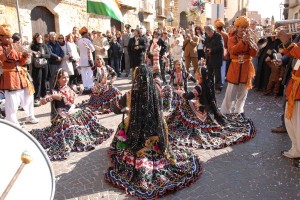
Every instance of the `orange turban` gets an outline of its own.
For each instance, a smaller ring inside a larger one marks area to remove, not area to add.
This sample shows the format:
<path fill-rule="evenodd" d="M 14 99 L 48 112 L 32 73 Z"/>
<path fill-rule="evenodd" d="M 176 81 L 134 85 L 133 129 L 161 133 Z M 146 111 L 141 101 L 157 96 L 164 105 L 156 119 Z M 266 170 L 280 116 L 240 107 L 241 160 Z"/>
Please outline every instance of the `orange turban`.
<path fill-rule="evenodd" d="M 248 27 L 250 24 L 250 19 L 245 16 L 241 16 L 239 17 L 235 20 L 234 25 L 236 27 L 242 26 L 244 27 Z"/>
<path fill-rule="evenodd" d="M 0 24 L 0 35 L 2 35 L 12 37 L 12 33 L 11 30 L 10 25 L 6 24 L 2 24 L 1 26 Z"/>
<path fill-rule="evenodd" d="M 214 23 L 214 26 L 217 27 L 224 27 L 225 26 L 225 22 L 220 18 L 217 18 Z"/>
<path fill-rule="evenodd" d="M 85 26 L 83 27 L 79 30 L 80 35 L 81 34 L 89 32 L 88 31 L 88 30 Z"/>

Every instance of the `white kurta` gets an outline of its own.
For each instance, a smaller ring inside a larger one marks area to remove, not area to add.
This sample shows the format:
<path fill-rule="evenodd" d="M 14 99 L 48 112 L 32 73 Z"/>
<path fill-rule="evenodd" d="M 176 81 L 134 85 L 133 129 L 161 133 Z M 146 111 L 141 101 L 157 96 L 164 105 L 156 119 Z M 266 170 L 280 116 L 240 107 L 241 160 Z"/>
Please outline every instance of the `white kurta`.
<path fill-rule="evenodd" d="M 228 83 L 224 99 L 221 106 L 221 112 L 222 114 L 239 113 L 243 113 L 244 111 L 244 107 L 248 92 L 248 89 L 246 88 L 246 84 L 241 84 L 237 85 L 230 83 Z"/>
<path fill-rule="evenodd" d="M 80 56 L 79 65 L 81 68 L 81 74 L 83 83 L 83 87 L 89 89 L 93 87 L 93 72 L 90 67 L 88 61 L 88 50 L 87 45 L 90 49 L 90 59 L 93 60 L 92 52 L 96 50 L 95 49 L 92 43 L 89 39 L 85 38 L 81 38 L 78 42 L 79 52 L 80 50 Z"/>
<path fill-rule="evenodd" d="M 28 118 L 29 117 L 34 117 L 34 116 L 33 95 L 29 95 L 28 90 L 28 88 L 24 88 L 26 89 L 22 89 L 14 91 L 5 91 L 5 111 L 6 117 L 5 119 L 17 125 L 19 125 L 19 123 L 17 117 L 17 113 L 19 105 L 21 105 L 23 108 Z"/>
<path fill-rule="evenodd" d="M 292 117 L 290 120 L 285 117 L 285 124 L 287 131 L 292 143 L 291 145 L 291 149 L 287 152 L 284 153 L 284 156 L 291 158 L 296 158 L 300 157 L 300 103 L 299 101 L 295 101 L 293 109 Z M 288 103 L 287 101 L 286 108 L 287 109 L 288 107 Z"/>

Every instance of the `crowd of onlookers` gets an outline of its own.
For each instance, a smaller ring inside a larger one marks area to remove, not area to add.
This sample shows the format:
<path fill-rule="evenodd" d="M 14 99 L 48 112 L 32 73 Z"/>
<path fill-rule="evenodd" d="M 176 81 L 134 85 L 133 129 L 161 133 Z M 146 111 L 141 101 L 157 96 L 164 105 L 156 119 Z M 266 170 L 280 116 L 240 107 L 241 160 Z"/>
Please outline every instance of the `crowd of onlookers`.
<path fill-rule="evenodd" d="M 62 68 L 68 72 L 70 79 L 70 84 L 75 90 L 77 85 L 82 83 L 86 91 L 93 86 L 93 73 L 90 67 L 93 63 L 96 56 L 101 55 L 106 64 L 111 66 L 116 72 L 118 77 L 122 79 L 122 71 L 125 78 L 131 76 L 130 69 L 145 62 L 155 68 L 155 65 L 159 66 L 161 81 L 165 84 L 167 83 L 166 76 L 165 59 L 169 58 L 173 64 L 173 61 L 179 60 L 183 62 L 185 70 L 189 72 L 193 69 L 196 73 L 198 66 L 198 61 L 202 58 L 206 59 L 206 63 L 209 73 L 209 77 L 214 81 L 215 93 L 220 93 L 226 79 L 226 74 L 231 60 L 227 46 L 228 38 L 235 34 L 235 27 L 231 26 L 227 28 L 222 20 L 216 20 L 214 25 L 208 25 L 204 27 L 195 25 L 194 22 L 190 22 L 187 29 L 171 27 L 157 28 L 152 31 L 139 26 L 135 30 L 127 23 L 123 31 L 118 30 L 114 27 L 110 30 L 105 31 L 95 30 L 91 31 L 84 27 L 80 28 L 74 27 L 71 34 L 66 35 L 58 34 L 53 32 L 43 35 L 36 33 L 33 36 L 32 41 L 28 47 L 32 55 L 27 64 L 31 66 L 31 73 L 35 90 L 34 97 L 34 106 L 40 106 L 40 98 L 45 97 L 48 90 L 52 89 L 54 76 L 59 68 Z M 283 49 L 279 40 L 268 36 L 266 45 L 259 52 L 257 56 L 253 58 L 253 62 L 256 72 L 256 76 L 253 84 L 255 89 L 259 91 L 263 91 L 264 95 L 273 95 L 276 97 L 283 94 L 283 86 L 286 82 L 287 73 L 284 66 L 289 63 L 293 62 L 283 56 Z M 251 20 L 250 27 L 256 35 L 256 39 L 262 37 L 262 30 L 256 27 L 257 24 L 255 20 Z M 15 33 L 13 39 L 15 43 L 19 43 L 21 38 L 19 34 Z M 36 60 L 40 60 L 40 57 L 46 59 L 46 64 L 37 64 Z M 278 65 L 273 65 L 272 59 L 278 59 Z"/>

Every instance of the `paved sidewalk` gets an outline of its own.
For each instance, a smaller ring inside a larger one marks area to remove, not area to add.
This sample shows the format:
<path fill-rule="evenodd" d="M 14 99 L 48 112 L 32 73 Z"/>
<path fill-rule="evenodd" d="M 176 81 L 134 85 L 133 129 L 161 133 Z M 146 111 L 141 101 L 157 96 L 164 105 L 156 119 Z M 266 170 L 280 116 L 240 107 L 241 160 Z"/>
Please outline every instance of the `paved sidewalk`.
<path fill-rule="evenodd" d="M 284 158 L 280 155 L 280 151 L 289 149 L 290 145 L 290 141 L 287 134 L 277 134 L 269 132 L 271 128 L 280 125 L 280 119 L 282 99 L 275 100 L 271 97 L 264 96 L 260 93 L 251 90 L 248 95 L 245 107 L 246 116 L 252 119 L 257 128 L 257 134 L 255 138 L 243 144 L 236 145 L 218 150 L 213 150 L 193 149 L 199 156 L 203 163 L 203 173 L 200 179 L 194 184 L 189 187 L 160 199 L 177 200 L 181 199 L 188 200 L 198 199 L 207 200 L 227 199 L 230 200 L 253 200 L 300 199 L 300 170 L 292 166 L 292 160 Z M 110 160 L 106 153 L 113 136 L 90 152 L 72 153 L 66 161 L 58 161 L 52 162 L 56 179 L 56 186 L 55 199 L 60 200 L 68 199 L 77 200 L 114 200 L 133 199 L 124 193 L 124 191 L 113 187 L 104 181 L 104 173 L 109 165 Z M 26 125 L 26 130 L 30 130 L 37 127 L 42 127 L 50 125 L 49 104 L 35 109 L 36 116 L 41 122 L 37 125 Z M 106 127 L 116 129 L 121 120 L 122 116 L 111 113 L 99 116 L 101 123 Z M 128 90 L 131 86 L 128 79 L 123 78 L 117 80 L 115 85 L 122 91 Z M 221 94 L 217 95 L 218 105 L 222 103 L 226 87 Z M 88 98 L 88 96 L 80 96 L 77 100 L 77 102 Z M 24 112 L 19 112 L 20 119 L 24 119 Z"/>

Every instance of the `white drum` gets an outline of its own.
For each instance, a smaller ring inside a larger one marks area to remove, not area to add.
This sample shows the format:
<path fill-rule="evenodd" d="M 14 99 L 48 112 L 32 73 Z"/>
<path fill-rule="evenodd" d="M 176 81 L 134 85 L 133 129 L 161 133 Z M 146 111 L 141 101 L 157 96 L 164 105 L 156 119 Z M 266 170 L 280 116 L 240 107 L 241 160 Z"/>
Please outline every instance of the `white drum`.
<path fill-rule="evenodd" d="M 36 139 L 24 130 L 4 120 L 0 120 L 0 135 L 1 141 L 0 150 L 0 154 L 2 158 L 0 161 L 0 200 L 4 192 L 12 181 L 13 177 L 16 177 L 16 173 L 18 170 L 19 174 L 7 194 L 5 200 L 17 200 L 21 199 L 28 200 L 51 200 L 54 198 L 55 186 L 55 178 L 50 160 L 42 147 Z M 30 163 L 26 164 L 20 159 L 24 151 L 28 153 L 32 159 Z"/>

